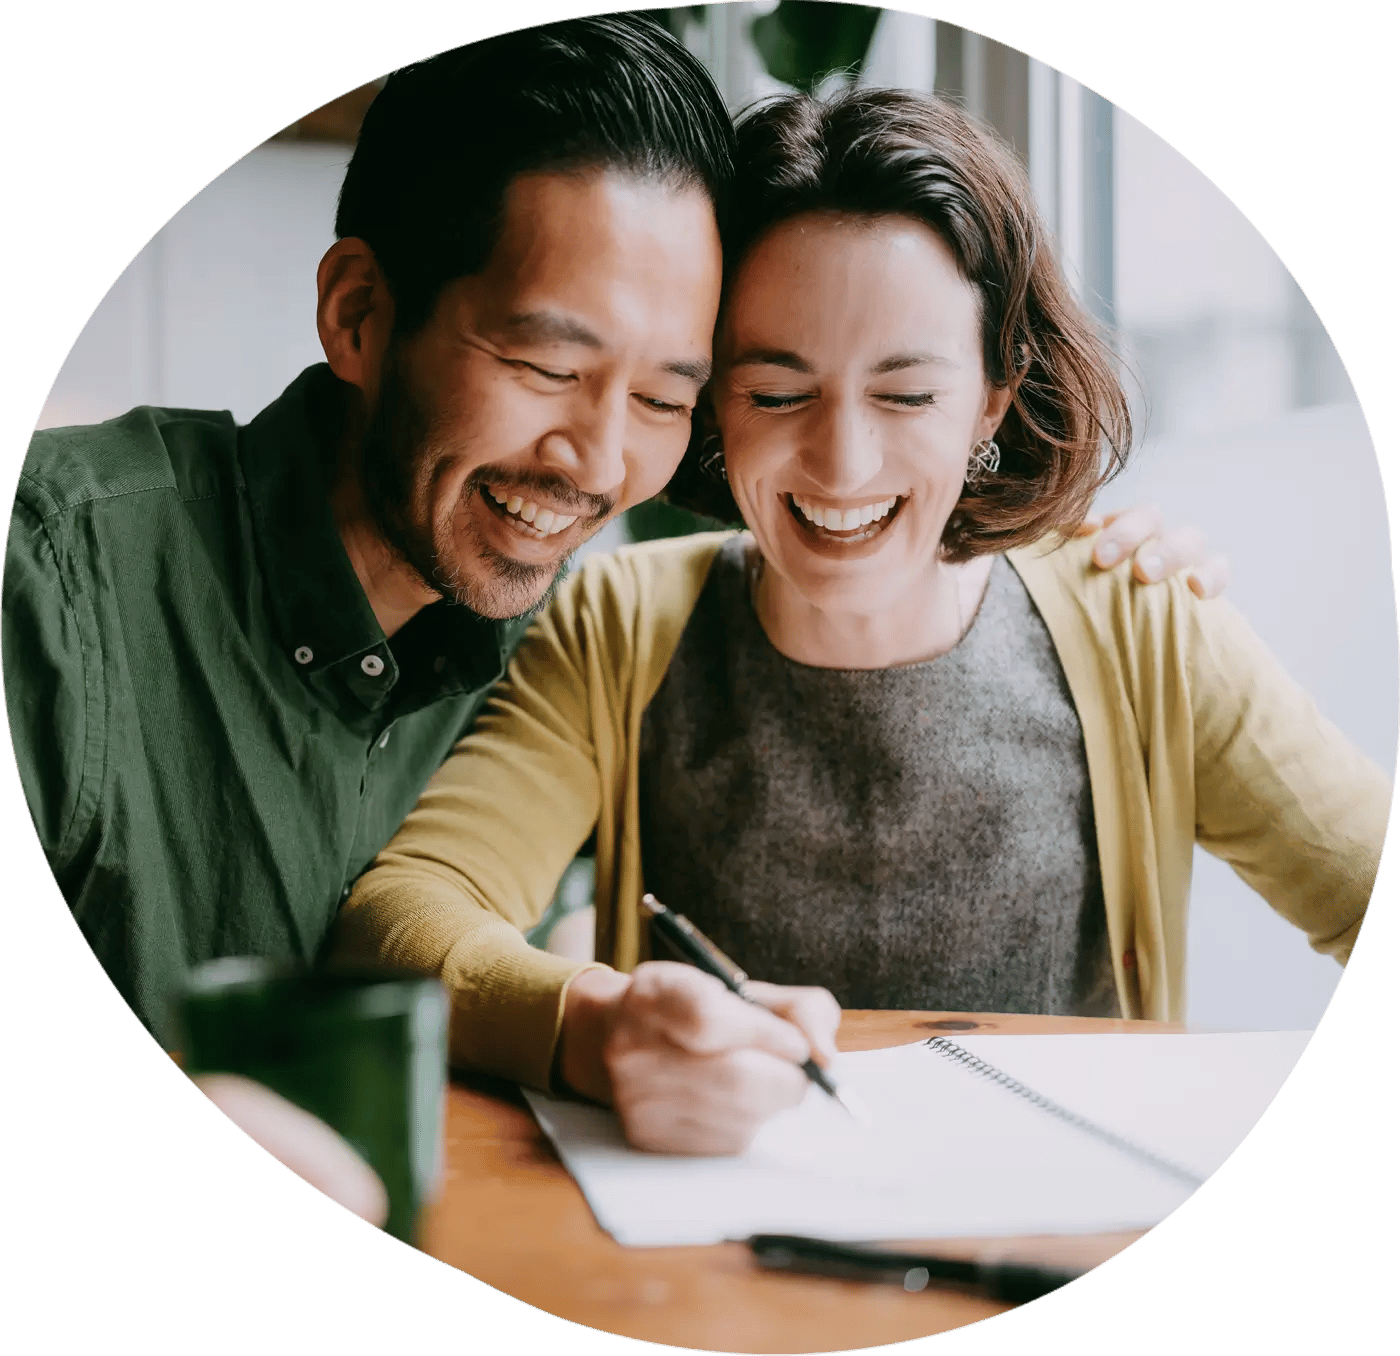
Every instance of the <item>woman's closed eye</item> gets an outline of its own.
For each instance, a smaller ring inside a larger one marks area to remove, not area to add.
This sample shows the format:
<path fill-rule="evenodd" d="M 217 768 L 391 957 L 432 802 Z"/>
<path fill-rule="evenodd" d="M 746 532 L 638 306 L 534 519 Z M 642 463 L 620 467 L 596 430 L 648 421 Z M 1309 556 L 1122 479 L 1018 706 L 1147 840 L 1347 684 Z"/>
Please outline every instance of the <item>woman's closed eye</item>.
<path fill-rule="evenodd" d="M 778 410 L 792 408 L 810 399 L 809 393 L 788 393 L 752 391 L 748 393 L 749 402 L 756 408 Z"/>
<path fill-rule="evenodd" d="M 810 400 L 811 395 L 803 393 L 750 392 L 748 397 L 751 405 L 758 409 L 771 410 L 781 410 L 792 409 Z M 925 408 L 936 404 L 937 396 L 931 392 L 874 392 L 872 398 L 880 403 L 899 408 Z"/>
<path fill-rule="evenodd" d="M 906 408 L 915 408 L 931 406 L 936 402 L 936 396 L 931 392 L 881 392 L 875 394 L 874 398 L 884 403 Z"/>

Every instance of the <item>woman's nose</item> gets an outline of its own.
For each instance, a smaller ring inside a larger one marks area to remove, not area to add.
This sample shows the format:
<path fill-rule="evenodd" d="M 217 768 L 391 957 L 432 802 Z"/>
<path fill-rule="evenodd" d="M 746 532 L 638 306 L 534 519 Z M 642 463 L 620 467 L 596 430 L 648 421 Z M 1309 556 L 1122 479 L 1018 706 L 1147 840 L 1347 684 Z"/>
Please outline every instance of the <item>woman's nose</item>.
<path fill-rule="evenodd" d="M 883 455 L 874 421 L 854 402 L 823 402 L 809 426 L 802 454 L 804 468 L 825 493 L 837 498 L 856 494 L 877 476 L 883 465 Z"/>

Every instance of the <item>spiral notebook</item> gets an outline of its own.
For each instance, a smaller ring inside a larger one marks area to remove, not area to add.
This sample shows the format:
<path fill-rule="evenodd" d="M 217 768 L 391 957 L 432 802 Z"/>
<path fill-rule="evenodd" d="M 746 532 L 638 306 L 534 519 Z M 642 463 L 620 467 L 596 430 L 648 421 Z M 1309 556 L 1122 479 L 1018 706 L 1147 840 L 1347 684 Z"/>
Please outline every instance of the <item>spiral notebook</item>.
<path fill-rule="evenodd" d="M 1165 1217 L 1232 1153 L 1276 1095 L 1311 1032 L 1212 1034 L 970 1036 L 840 1056 L 834 1073 L 870 1110 L 873 1124 L 863 1128 L 814 1087 L 800 1105 L 768 1122 L 745 1154 L 721 1159 L 645 1154 L 628 1147 L 613 1114 L 597 1106 L 526 1093 L 533 1111 L 583 1192 L 601 1227 L 626 1246 L 705 1244 L 760 1233 L 806 1234 L 841 1240 L 900 1240 L 1105 1232 L 1149 1227 Z"/>

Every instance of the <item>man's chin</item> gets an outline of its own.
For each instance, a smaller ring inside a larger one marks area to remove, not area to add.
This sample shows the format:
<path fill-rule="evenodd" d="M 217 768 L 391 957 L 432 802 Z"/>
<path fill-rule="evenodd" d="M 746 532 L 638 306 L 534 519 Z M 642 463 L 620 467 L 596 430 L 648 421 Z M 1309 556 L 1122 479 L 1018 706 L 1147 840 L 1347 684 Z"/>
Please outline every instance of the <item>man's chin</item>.
<path fill-rule="evenodd" d="M 444 597 L 468 609 L 482 619 L 493 621 L 519 620 L 532 616 L 546 606 L 569 569 L 572 558 L 572 552 L 550 565 L 528 564 L 491 552 L 488 559 L 478 560 L 470 578 L 459 576 L 456 585 L 441 590 Z"/>

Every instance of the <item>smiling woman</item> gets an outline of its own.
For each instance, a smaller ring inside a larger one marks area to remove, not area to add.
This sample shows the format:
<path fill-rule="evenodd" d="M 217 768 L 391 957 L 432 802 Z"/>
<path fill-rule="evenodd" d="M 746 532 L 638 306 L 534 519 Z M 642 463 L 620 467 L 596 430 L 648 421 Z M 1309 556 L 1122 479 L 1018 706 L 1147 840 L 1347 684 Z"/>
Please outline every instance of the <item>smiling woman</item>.
<path fill-rule="evenodd" d="M 837 1006 L 1182 1017 L 1190 865 L 1196 841 L 1225 859 L 1319 950 L 1345 961 L 1365 910 L 1388 814 L 1388 781 L 1324 721 L 1225 602 L 1202 603 L 1179 581 L 1141 589 L 1124 566 L 1102 573 L 1067 535 L 1128 448 L 1129 418 L 1110 355 L 1064 285 L 1015 157 L 950 104 L 891 91 L 851 90 L 827 99 L 780 97 L 743 119 L 712 404 L 668 493 L 688 506 L 749 527 L 588 560 L 534 626 L 482 718 L 354 892 L 339 921 L 345 951 L 441 974 L 455 992 L 454 1050 L 461 1063 L 614 1102 L 628 1136 L 645 1147 L 699 1152 L 732 1150 L 806 1087 L 796 1062 L 829 1052 Z M 590 835 L 596 844 L 599 965 L 563 978 L 517 932 L 542 914 L 569 859 Z M 768 1015 L 651 956 L 638 908 L 644 890 L 684 913 L 745 970 L 786 986 L 761 989 Z"/>
<path fill-rule="evenodd" d="M 1003 422 L 1012 390 L 986 381 L 979 339 L 979 299 L 950 250 L 930 228 L 904 217 L 857 218 L 831 211 L 804 215 L 776 227 L 753 247 L 736 274 L 723 328 L 722 364 L 717 403 L 729 486 L 764 564 L 755 599 L 766 633 L 782 654 L 824 667 L 873 668 L 930 658 L 956 645 L 983 590 L 993 556 L 955 564 L 941 550 L 950 515 L 965 494 L 969 449 L 991 439 Z"/>

